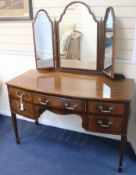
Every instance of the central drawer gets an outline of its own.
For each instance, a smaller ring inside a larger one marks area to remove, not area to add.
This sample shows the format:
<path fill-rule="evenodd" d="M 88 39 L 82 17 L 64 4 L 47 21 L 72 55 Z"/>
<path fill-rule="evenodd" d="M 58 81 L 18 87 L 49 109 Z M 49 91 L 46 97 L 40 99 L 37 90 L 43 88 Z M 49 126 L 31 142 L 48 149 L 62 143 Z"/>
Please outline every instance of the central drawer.
<path fill-rule="evenodd" d="M 53 108 L 65 110 L 73 112 L 75 111 L 78 112 L 85 112 L 85 102 L 82 100 L 73 99 L 63 98 L 57 97 L 46 95 L 39 94 L 33 93 L 33 103 L 36 104 L 47 107 L 51 107 Z"/>

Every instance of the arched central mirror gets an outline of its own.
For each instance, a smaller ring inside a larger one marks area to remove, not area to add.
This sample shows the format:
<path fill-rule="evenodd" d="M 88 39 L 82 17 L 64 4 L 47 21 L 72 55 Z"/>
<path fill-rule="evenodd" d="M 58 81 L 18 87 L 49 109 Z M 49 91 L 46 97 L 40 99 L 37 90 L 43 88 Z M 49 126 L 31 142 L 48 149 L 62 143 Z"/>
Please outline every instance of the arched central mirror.
<path fill-rule="evenodd" d="M 39 10 L 37 13 L 33 23 L 33 31 L 34 37 L 35 53 L 36 65 L 37 69 L 45 68 L 49 68 L 54 67 L 54 59 L 53 52 L 54 54 L 53 43 L 53 31 L 52 33 L 53 24 L 48 15 L 46 11 L 44 10 Z"/>
<path fill-rule="evenodd" d="M 59 44 L 59 56 L 60 66 L 61 68 L 82 69 L 93 70 L 97 70 L 98 46 L 98 23 L 95 18 L 89 7 L 85 4 L 80 2 L 74 2 L 66 6 L 66 7 L 58 22 L 58 26 Z"/>

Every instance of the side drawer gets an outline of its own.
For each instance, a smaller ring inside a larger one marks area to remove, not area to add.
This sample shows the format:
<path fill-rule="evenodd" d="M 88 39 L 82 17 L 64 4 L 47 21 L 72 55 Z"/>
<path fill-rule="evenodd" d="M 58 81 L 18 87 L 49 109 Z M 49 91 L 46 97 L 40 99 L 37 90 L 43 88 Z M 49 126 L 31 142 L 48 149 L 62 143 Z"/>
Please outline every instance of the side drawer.
<path fill-rule="evenodd" d="M 98 102 L 90 101 L 88 102 L 88 106 L 87 108 L 89 113 L 100 114 L 105 114 L 120 115 L 124 115 L 125 111 L 125 104 L 123 103 L 118 103 L 102 102 Z"/>
<path fill-rule="evenodd" d="M 85 112 L 85 102 L 81 100 L 70 99 L 57 97 L 45 95 L 33 93 L 33 101 L 35 104 L 42 105 L 48 107 L 49 107 L 65 110 L 73 112 L 75 111 L 78 112 Z"/>
<path fill-rule="evenodd" d="M 32 105 L 31 103 L 25 101 L 25 103 L 23 100 L 23 103 L 24 107 L 23 105 L 24 110 L 20 110 L 20 101 L 14 98 L 11 98 L 11 105 L 10 103 L 11 107 L 11 111 L 21 115 L 25 116 L 29 118 L 33 118 L 32 119 L 34 118 L 33 114 L 33 110 Z"/>
<path fill-rule="evenodd" d="M 23 100 L 27 101 L 31 101 L 32 99 L 32 97 L 31 93 L 25 90 L 19 89 L 20 88 L 9 87 L 9 94 L 11 97 L 18 98 L 19 100 L 19 96 L 22 95 Z"/>
<path fill-rule="evenodd" d="M 108 133 L 111 134 L 120 134 L 122 133 L 123 123 L 123 117 L 120 117 L 116 118 L 118 117 L 106 116 L 90 115 L 88 115 L 87 125 L 87 129 L 91 131 L 100 132 L 102 132 L 108 134 Z"/>

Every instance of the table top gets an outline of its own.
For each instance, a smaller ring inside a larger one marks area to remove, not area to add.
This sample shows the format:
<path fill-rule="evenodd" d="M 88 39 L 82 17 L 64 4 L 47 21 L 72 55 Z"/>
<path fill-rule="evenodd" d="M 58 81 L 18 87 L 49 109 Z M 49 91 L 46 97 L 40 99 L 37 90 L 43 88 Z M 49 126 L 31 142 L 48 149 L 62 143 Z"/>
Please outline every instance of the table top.
<path fill-rule="evenodd" d="M 32 91 L 40 93 L 44 93 L 46 94 L 72 98 L 89 99 L 100 100 L 104 100 L 108 101 L 111 100 L 127 102 L 132 100 L 134 88 L 134 81 L 133 79 L 113 80 L 112 80 L 107 77 L 103 75 L 85 75 L 70 73 L 66 73 L 64 72 L 47 70 L 39 71 L 35 69 L 32 69 L 18 76 L 7 82 L 7 85 Z"/>

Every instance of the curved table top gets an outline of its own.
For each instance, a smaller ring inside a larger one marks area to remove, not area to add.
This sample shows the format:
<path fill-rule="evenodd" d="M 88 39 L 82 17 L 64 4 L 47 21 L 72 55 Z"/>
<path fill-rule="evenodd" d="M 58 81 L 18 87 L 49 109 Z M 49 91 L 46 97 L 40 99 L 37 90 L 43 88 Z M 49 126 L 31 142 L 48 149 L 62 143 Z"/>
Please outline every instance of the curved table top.
<path fill-rule="evenodd" d="M 116 80 L 112 80 L 107 77 L 103 75 L 85 75 L 55 71 L 43 70 L 45 71 L 32 70 L 30 70 L 18 76 L 7 82 L 7 85 L 24 89 L 29 90 L 35 92 L 43 93 L 53 95 L 64 97 L 75 98 L 97 100 L 104 100 L 108 101 L 111 100 L 127 102 L 132 100 L 134 85 L 134 80 L 132 79 Z"/>

